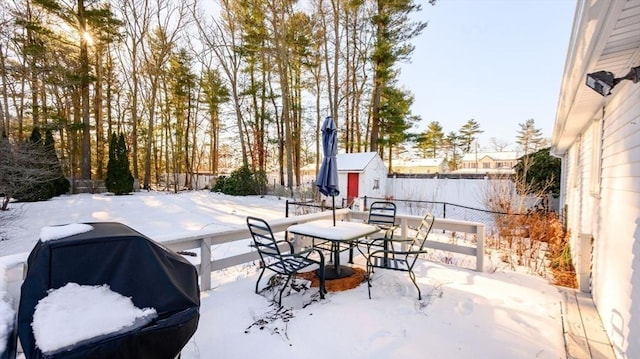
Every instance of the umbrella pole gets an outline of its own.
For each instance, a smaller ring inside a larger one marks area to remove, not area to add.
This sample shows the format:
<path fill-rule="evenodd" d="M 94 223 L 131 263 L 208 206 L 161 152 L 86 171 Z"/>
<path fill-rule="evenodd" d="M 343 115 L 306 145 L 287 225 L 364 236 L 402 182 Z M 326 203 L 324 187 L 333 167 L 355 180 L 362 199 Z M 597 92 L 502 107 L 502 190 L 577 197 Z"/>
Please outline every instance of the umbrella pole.
<path fill-rule="evenodd" d="M 333 216 L 333 226 L 337 225 L 336 224 L 335 211 L 335 196 L 332 196 L 332 200 Z"/>

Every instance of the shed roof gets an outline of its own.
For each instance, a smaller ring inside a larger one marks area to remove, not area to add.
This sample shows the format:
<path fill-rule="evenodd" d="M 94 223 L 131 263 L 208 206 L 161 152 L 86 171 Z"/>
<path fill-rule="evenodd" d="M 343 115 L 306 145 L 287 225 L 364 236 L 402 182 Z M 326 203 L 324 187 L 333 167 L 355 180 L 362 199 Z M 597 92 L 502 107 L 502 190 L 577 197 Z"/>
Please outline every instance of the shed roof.
<path fill-rule="evenodd" d="M 378 156 L 377 152 L 362 152 L 358 153 L 342 153 L 337 155 L 337 171 L 362 171 Z"/>

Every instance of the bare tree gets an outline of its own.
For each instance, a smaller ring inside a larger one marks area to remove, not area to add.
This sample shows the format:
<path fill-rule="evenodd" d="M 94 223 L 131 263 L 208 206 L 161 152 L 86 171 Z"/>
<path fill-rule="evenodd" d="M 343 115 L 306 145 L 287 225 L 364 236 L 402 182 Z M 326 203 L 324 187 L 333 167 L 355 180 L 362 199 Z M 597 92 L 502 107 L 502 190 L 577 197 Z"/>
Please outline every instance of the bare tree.
<path fill-rule="evenodd" d="M 490 139 L 490 143 L 492 147 L 493 150 L 497 152 L 502 152 L 510 145 L 506 141 L 499 139 L 495 137 L 491 137 Z"/>
<path fill-rule="evenodd" d="M 241 56 L 237 50 L 240 46 L 239 31 L 239 25 L 234 12 L 230 10 L 233 4 L 228 0 L 221 1 L 221 19 L 210 19 L 210 23 L 200 17 L 196 17 L 195 21 L 199 31 L 200 40 L 209 52 L 210 50 L 213 55 L 218 61 L 223 74 L 225 75 L 229 84 L 234 113 L 236 121 L 243 165 L 248 165 L 247 142 L 244 135 L 244 120 L 242 106 L 241 73 Z"/>
<path fill-rule="evenodd" d="M 7 137 L 0 136 L 0 193 L 4 194 L 0 208 L 1 212 L 6 210 L 10 201 L 16 194 L 40 188 L 44 190 L 45 184 L 54 180 L 60 175 L 56 168 L 56 162 L 52 161 L 50 157 L 43 155 L 43 150 L 41 145 L 27 142 L 18 144 L 11 144 Z"/>

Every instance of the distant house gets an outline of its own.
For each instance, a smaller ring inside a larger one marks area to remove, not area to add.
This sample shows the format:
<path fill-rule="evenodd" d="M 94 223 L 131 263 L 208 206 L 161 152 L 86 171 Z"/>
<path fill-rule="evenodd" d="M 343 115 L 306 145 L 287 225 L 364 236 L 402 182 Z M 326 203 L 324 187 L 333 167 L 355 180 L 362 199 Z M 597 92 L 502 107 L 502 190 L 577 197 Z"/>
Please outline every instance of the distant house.
<path fill-rule="evenodd" d="M 394 159 L 392 162 L 392 167 L 391 172 L 395 173 L 410 174 L 427 174 L 444 173 L 448 171 L 448 166 L 447 161 L 443 158 L 417 158 L 415 159 L 410 159 L 406 160 Z"/>
<path fill-rule="evenodd" d="M 640 358 L 640 83 L 624 80 L 618 83 L 608 96 L 604 97 L 586 86 L 586 74 L 600 71 L 612 72 L 616 78 L 625 76 L 633 67 L 640 66 L 640 2 L 636 0 L 595 0 L 591 1 L 578 1 L 559 97 L 553 134 L 551 152 L 562 159 L 562 171 L 560 199 L 563 217 L 571 234 L 570 245 L 581 291 L 591 292 L 598 312 L 618 358 Z"/>
<path fill-rule="evenodd" d="M 452 173 L 477 173 L 500 174 L 514 174 L 514 169 L 512 168 L 516 165 L 518 158 L 518 153 L 514 151 L 507 152 L 478 152 L 468 153 L 464 155 L 461 161 L 461 167 Z"/>

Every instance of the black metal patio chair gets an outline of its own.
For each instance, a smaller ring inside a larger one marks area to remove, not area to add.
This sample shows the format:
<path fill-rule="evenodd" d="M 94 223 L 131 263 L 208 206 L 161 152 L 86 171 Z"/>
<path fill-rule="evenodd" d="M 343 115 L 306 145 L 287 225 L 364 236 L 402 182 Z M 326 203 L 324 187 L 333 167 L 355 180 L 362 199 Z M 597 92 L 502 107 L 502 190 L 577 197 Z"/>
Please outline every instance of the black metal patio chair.
<path fill-rule="evenodd" d="M 248 227 L 261 260 L 261 272 L 257 280 L 254 292 L 258 293 L 259 284 L 264 272 L 268 269 L 276 273 L 287 276 L 287 279 L 280 291 L 278 303 L 281 307 L 282 295 L 284 290 L 291 279 L 295 274 L 308 267 L 314 265 L 320 266 L 318 270 L 320 298 L 324 299 L 325 292 L 326 294 L 324 272 L 325 264 L 324 255 L 319 249 L 311 248 L 294 253 L 294 248 L 292 243 L 286 239 L 276 240 L 269 224 L 264 219 L 248 216 L 246 220 Z M 310 256 L 315 253 L 319 255 L 317 260 Z M 284 245 L 286 249 L 284 252 L 280 247 Z"/>
<path fill-rule="evenodd" d="M 379 232 L 372 235 L 359 239 L 350 249 L 350 258 L 352 263 L 353 253 L 353 247 L 357 247 L 361 254 L 366 257 L 370 252 L 372 247 L 384 249 L 386 246 L 385 241 L 393 240 L 394 230 L 399 227 L 396 224 L 396 213 L 397 211 L 395 203 L 388 201 L 375 201 L 370 205 L 367 222 L 368 224 L 375 225 L 380 228 Z M 361 246 L 366 247 L 366 254 L 361 248 Z"/>
<path fill-rule="evenodd" d="M 414 266 L 419 256 L 426 253 L 425 247 L 425 243 L 433 225 L 434 217 L 431 213 L 427 212 L 422 219 L 419 226 L 416 230 L 415 234 L 410 242 L 404 241 L 400 241 L 398 246 L 393 240 L 388 240 L 388 245 L 387 249 L 376 250 L 370 253 L 367 257 L 367 275 L 369 299 L 371 299 L 371 279 L 374 268 L 379 268 L 407 272 L 418 291 L 418 299 L 421 300 L 421 292 L 419 287 L 416 282 L 415 274 L 413 271 Z"/>

